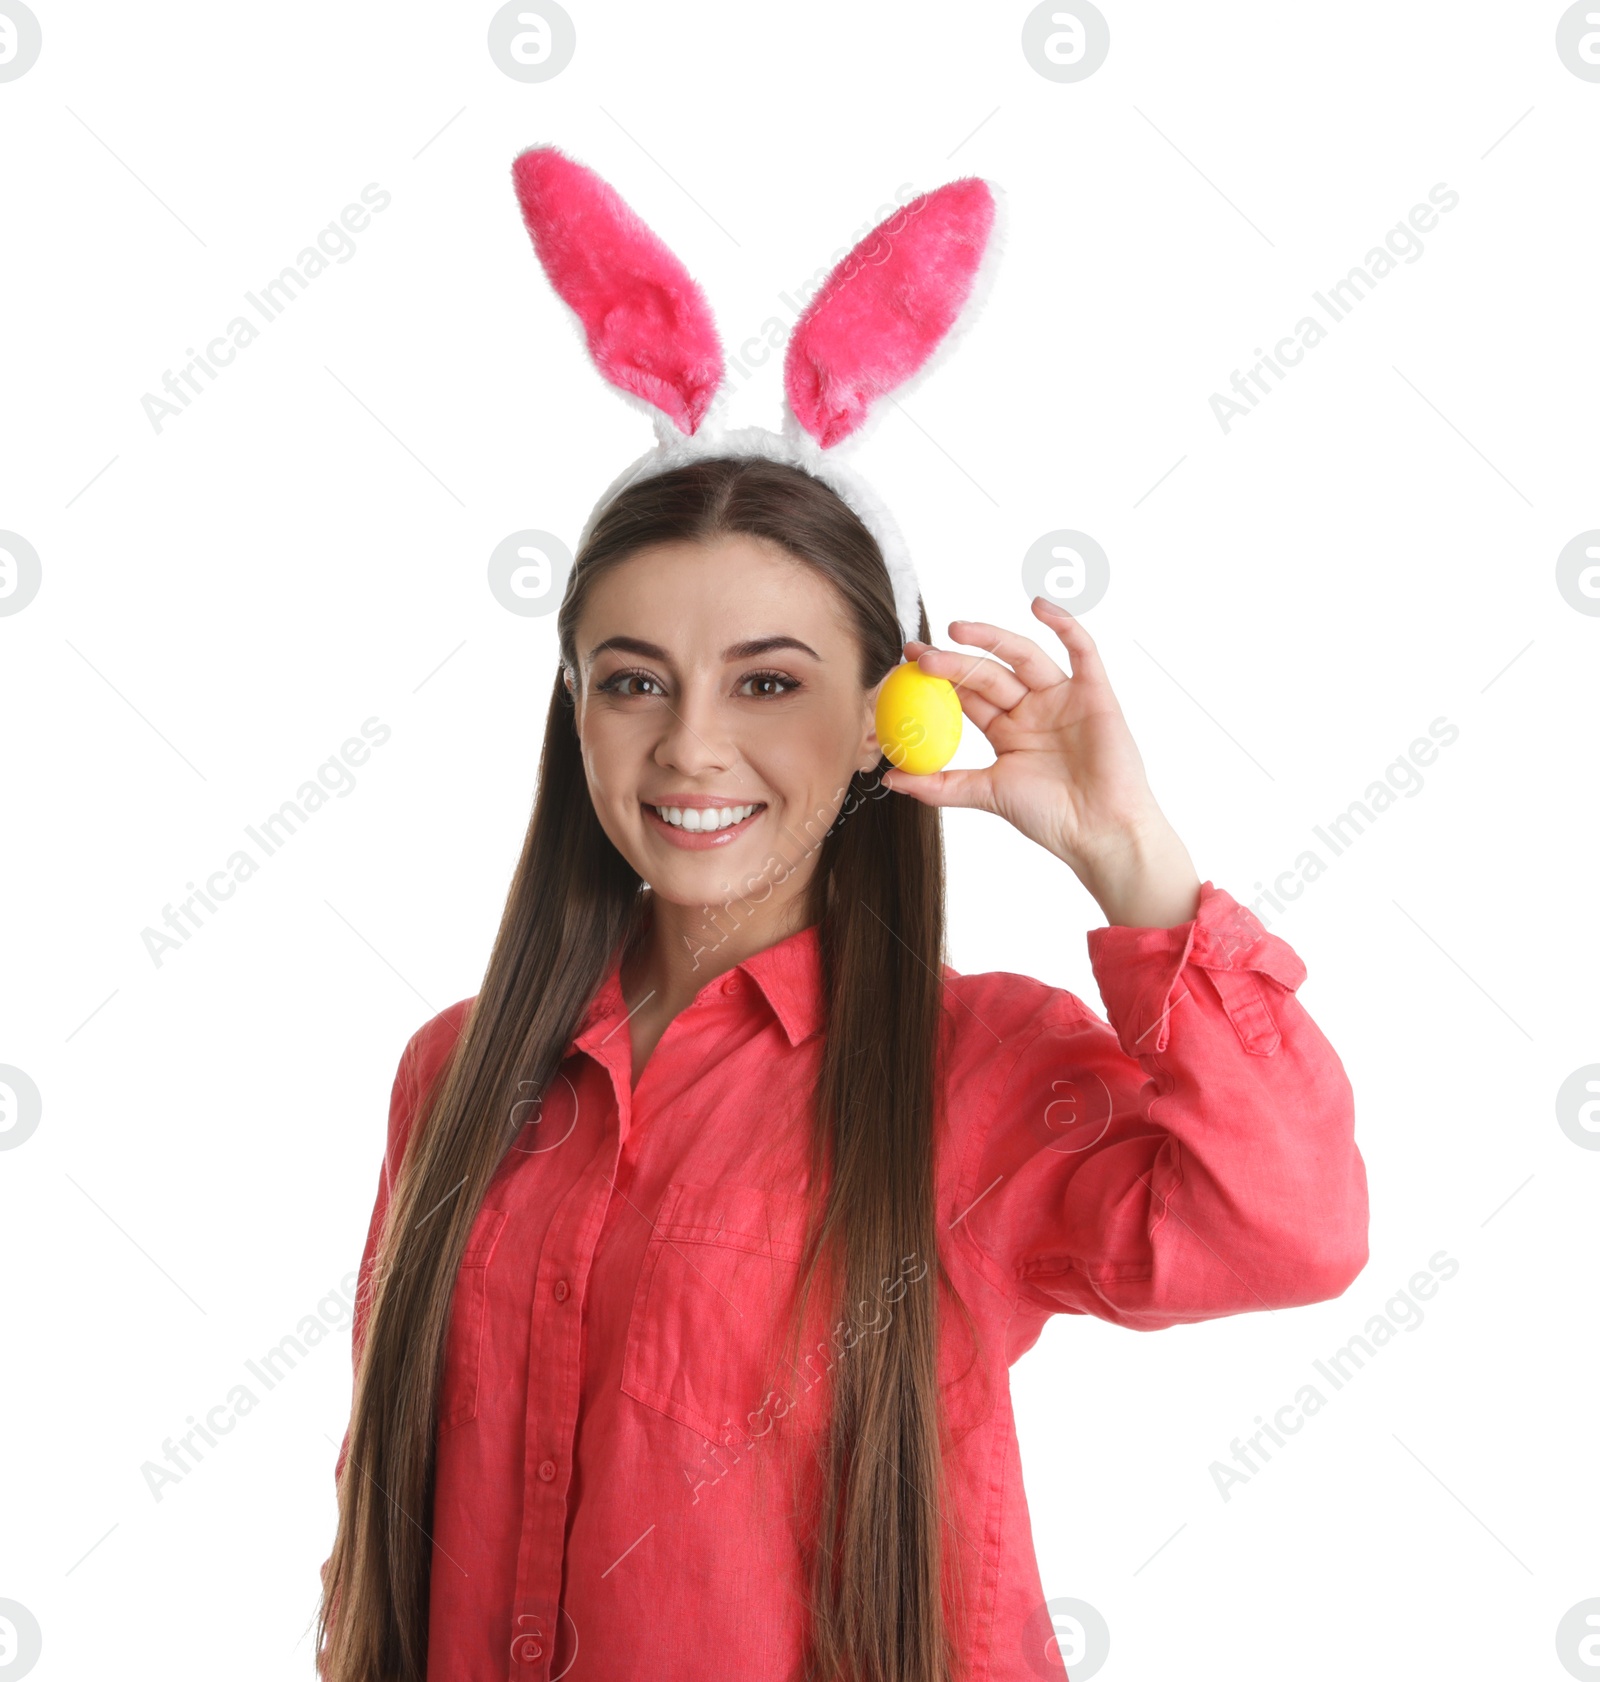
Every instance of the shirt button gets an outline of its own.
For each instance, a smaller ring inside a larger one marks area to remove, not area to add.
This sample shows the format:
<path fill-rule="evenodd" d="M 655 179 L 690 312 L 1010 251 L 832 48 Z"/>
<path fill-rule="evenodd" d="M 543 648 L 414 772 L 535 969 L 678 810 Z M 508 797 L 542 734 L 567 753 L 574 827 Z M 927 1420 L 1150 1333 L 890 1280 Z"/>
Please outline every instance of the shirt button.
<path fill-rule="evenodd" d="M 556 1476 L 557 1468 L 554 1461 L 547 1459 L 538 1466 L 538 1475 L 542 1481 L 551 1482 Z"/>
<path fill-rule="evenodd" d="M 555 1282 L 553 1289 L 553 1295 L 558 1302 L 564 1302 L 569 1294 L 569 1284 L 563 1279 Z"/>
<path fill-rule="evenodd" d="M 730 996 L 736 994 L 740 991 L 740 982 L 738 976 L 730 976 L 722 983 L 722 993 Z"/>

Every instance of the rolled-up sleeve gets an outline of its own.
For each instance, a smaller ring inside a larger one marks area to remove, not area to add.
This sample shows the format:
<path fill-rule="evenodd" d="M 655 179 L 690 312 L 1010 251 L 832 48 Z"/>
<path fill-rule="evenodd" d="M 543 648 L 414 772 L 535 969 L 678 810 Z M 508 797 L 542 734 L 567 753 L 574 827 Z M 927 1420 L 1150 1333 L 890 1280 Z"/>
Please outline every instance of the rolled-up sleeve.
<path fill-rule="evenodd" d="M 1049 1312 L 1086 1313 L 1139 1329 L 1326 1300 L 1342 1293 L 1367 1263 L 1368 1199 L 1364 1164 L 1355 1142 L 1353 1091 L 1340 1059 L 1295 995 L 1306 969 L 1291 947 L 1224 891 L 1206 882 L 1194 920 L 1167 930 L 1111 926 L 1088 933 L 1089 954 L 1109 1023 L 1068 993 L 1052 990 L 1002 1080 L 970 1183 L 975 1199 L 962 1216 L 973 1239 L 1012 1284 L 1020 1304 Z"/>

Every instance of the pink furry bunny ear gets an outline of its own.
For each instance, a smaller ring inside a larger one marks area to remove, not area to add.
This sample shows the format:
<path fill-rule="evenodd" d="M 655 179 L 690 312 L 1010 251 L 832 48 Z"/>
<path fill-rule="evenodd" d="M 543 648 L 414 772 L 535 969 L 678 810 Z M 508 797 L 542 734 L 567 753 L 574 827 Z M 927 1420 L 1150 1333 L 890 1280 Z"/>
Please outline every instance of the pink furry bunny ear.
<path fill-rule="evenodd" d="M 594 366 L 612 384 L 660 410 L 686 435 L 696 432 L 723 380 L 723 353 L 707 299 L 683 265 L 599 175 L 549 146 L 530 149 L 516 157 L 512 171 L 517 197 L 538 258 L 555 290 L 579 317 Z"/>
<path fill-rule="evenodd" d="M 861 427 L 875 402 L 913 377 L 950 332 L 969 297 L 994 224 L 996 203 L 988 184 L 976 177 L 956 180 L 920 196 L 878 225 L 837 264 L 795 325 L 786 354 L 784 376 L 789 405 L 799 423 L 822 448 L 837 444 Z"/>

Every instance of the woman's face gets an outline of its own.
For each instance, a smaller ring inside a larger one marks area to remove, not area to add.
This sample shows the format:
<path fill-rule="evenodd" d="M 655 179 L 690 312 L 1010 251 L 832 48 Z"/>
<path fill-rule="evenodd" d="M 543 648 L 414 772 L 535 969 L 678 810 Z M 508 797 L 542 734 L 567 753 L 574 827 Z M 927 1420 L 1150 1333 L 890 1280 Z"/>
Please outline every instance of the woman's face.
<path fill-rule="evenodd" d="M 579 672 L 569 678 L 588 784 L 601 825 L 615 846 L 661 899 L 687 906 L 725 904 L 734 897 L 787 899 L 810 879 L 824 835 L 838 813 L 854 772 L 875 768 L 881 757 L 873 722 L 877 689 L 860 686 L 860 649 L 843 603 L 824 576 L 763 539 L 727 535 L 709 543 L 675 542 L 650 547 L 612 569 L 593 587 L 575 633 Z"/>

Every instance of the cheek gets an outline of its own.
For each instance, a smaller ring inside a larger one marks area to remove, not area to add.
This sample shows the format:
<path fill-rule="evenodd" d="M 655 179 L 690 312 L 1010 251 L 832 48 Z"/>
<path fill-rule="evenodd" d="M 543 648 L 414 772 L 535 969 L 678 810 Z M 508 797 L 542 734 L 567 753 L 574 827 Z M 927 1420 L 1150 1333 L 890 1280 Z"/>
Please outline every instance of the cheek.
<path fill-rule="evenodd" d="M 767 785 L 793 806 L 805 806 L 809 812 L 841 802 L 855 768 L 856 739 L 848 721 L 807 718 L 764 733 L 759 747 L 752 743 L 751 761 Z"/>
<path fill-rule="evenodd" d="M 639 729 L 639 720 L 592 711 L 585 721 L 581 741 L 581 750 L 587 780 L 597 808 L 622 805 L 632 800 L 638 784 L 640 769 L 649 753 L 651 738 Z"/>

